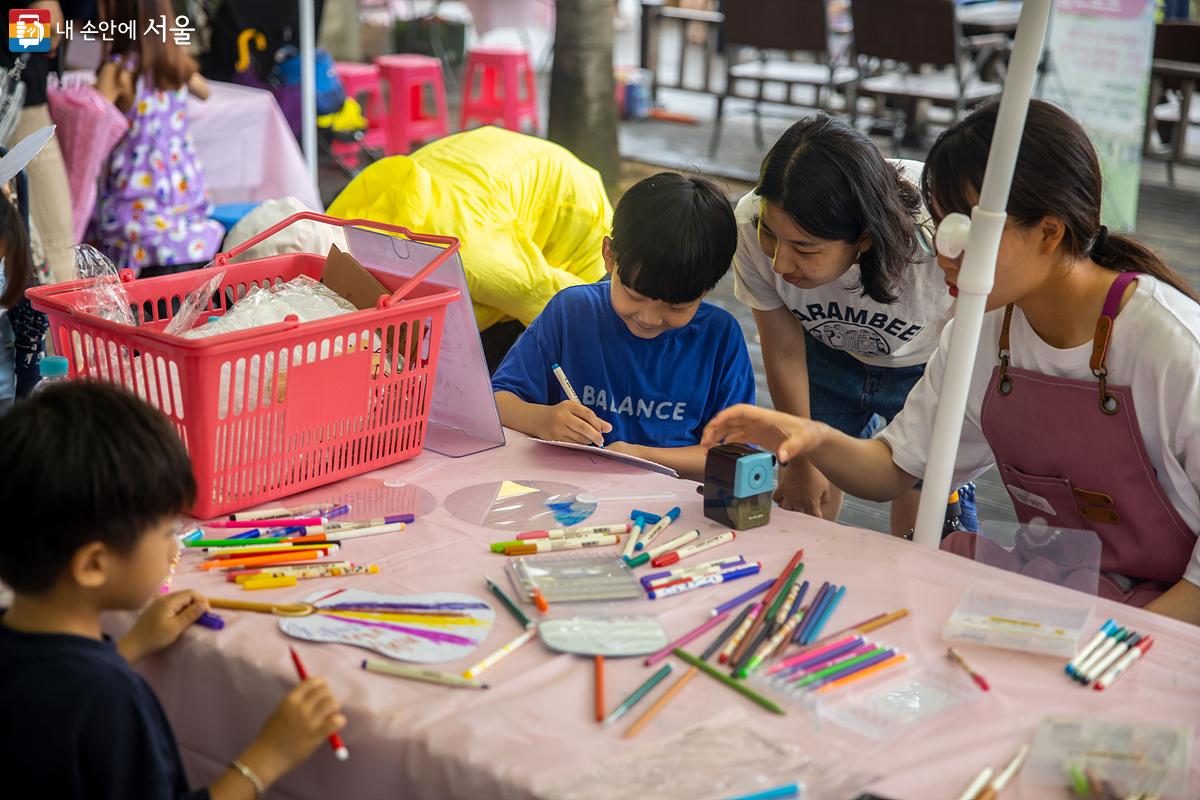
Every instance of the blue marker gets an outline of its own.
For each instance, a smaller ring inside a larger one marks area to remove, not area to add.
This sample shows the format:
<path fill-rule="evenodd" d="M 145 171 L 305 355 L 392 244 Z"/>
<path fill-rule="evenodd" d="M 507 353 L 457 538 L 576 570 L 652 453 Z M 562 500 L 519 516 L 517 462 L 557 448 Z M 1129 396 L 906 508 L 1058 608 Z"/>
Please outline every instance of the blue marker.
<path fill-rule="evenodd" d="M 776 800 L 780 798 L 790 798 L 799 797 L 803 789 L 801 784 L 793 783 L 760 792 L 729 798 L 727 800 Z"/>
<path fill-rule="evenodd" d="M 202 529 L 197 528 L 183 535 L 180 540 L 184 544 L 195 541 L 203 537 L 204 533 Z"/>
<path fill-rule="evenodd" d="M 801 607 L 809 586 L 809 580 L 804 580 L 800 588 L 796 598 L 788 612 L 787 616 L 792 616 L 796 614 Z"/>
<path fill-rule="evenodd" d="M 635 549 L 640 552 L 647 547 L 658 535 L 677 519 L 681 512 L 680 507 L 674 507 L 661 518 L 647 531 L 642 536 Z"/>
<path fill-rule="evenodd" d="M 818 638 L 826 622 L 840 602 L 847 588 L 843 585 L 837 591 L 826 603 L 815 623 L 806 634 L 805 638 L 802 644 L 806 645 L 810 644 Z"/>
<path fill-rule="evenodd" d="M 1102 626 L 1098 632 L 1085 648 L 1078 653 L 1065 667 L 1065 673 L 1075 678 L 1079 667 L 1117 628 L 1114 619 L 1108 619 Z"/>
<path fill-rule="evenodd" d="M 249 530 L 230 535 L 226 538 L 233 539 L 242 539 L 257 538 L 261 536 L 261 532 L 258 528 Z"/>

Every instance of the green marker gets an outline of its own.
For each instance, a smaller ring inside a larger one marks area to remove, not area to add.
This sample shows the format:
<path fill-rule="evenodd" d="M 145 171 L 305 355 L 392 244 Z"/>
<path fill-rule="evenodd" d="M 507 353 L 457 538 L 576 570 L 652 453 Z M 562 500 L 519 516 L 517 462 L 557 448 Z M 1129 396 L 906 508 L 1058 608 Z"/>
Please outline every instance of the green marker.
<path fill-rule="evenodd" d="M 512 541 L 496 542 L 490 545 L 491 552 L 501 554 L 503 554 L 507 548 L 528 544 L 528 542 L 516 540 Z"/>
<path fill-rule="evenodd" d="M 604 719 L 603 724 L 608 725 L 618 720 L 662 681 L 667 677 L 672 670 L 672 664 L 666 664 L 633 692 Z"/>
<path fill-rule="evenodd" d="M 730 677 L 693 655 L 679 648 L 674 648 L 673 654 L 690 665 L 746 697 L 767 710 L 780 715 L 786 715 L 785 710 L 769 699 Z"/>
<path fill-rule="evenodd" d="M 244 547 L 265 544 L 276 544 L 296 541 L 292 538 L 280 537 L 268 537 L 263 538 L 221 539 L 199 539 L 188 542 L 184 545 L 189 548 L 218 547 Z M 303 544 L 312 542 L 299 542 Z"/>
<path fill-rule="evenodd" d="M 528 629 L 532 623 L 530 619 L 494 581 L 485 575 L 485 580 L 490 590 L 497 598 L 509 611 L 524 628 Z"/>
<path fill-rule="evenodd" d="M 809 674 L 798 680 L 789 684 L 790 688 L 800 688 L 835 673 L 840 672 L 850 667 L 886 652 L 888 648 L 878 647 L 868 652 L 813 673 Z"/>
<path fill-rule="evenodd" d="M 648 551 L 644 551 L 639 553 L 631 558 L 625 557 L 626 562 L 630 568 L 635 568 L 644 564 L 650 561 L 650 555 Z"/>

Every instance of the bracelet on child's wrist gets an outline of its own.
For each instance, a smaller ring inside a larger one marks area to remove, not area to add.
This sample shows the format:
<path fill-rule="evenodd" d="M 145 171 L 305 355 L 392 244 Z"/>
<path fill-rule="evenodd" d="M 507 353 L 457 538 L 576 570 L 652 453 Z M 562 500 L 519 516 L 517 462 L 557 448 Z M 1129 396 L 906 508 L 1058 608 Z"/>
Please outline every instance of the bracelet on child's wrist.
<path fill-rule="evenodd" d="M 255 790 L 256 797 L 260 800 L 264 795 L 266 787 L 260 777 L 252 770 L 240 761 L 235 759 L 230 763 L 231 767 L 241 774 L 244 778 L 252 784 Z"/>

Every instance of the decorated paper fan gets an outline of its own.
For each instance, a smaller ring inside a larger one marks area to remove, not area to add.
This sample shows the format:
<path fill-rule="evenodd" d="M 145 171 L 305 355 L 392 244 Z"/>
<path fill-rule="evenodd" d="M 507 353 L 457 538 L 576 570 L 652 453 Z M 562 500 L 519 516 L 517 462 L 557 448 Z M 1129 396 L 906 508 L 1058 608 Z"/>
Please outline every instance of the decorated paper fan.
<path fill-rule="evenodd" d="M 494 620 L 494 612 L 486 603 L 472 596 L 456 593 L 434 593 L 408 596 L 392 595 L 360 590 L 345 590 L 312 603 L 317 611 L 309 616 L 284 617 L 279 620 L 280 629 L 290 636 L 311 641 L 346 644 L 366 648 L 393 659 L 421 663 L 450 662 L 466 656 L 486 639 Z"/>

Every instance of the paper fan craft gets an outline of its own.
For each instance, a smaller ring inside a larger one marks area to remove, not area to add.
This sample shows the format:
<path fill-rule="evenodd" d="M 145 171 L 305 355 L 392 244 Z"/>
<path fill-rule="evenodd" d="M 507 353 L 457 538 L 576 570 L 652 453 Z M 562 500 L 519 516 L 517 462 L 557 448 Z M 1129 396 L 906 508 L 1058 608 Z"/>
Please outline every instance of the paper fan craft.
<path fill-rule="evenodd" d="M 359 590 L 345 590 L 313 602 L 316 612 L 308 616 L 284 617 L 279 620 L 279 628 L 290 636 L 311 641 L 337 643 L 366 648 L 393 659 L 419 663 L 449 662 L 464 657 L 486 639 L 494 620 L 494 612 L 486 603 L 472 596 L 456 593 L 436 593 L 408 596 L 391 595 Z"/>

